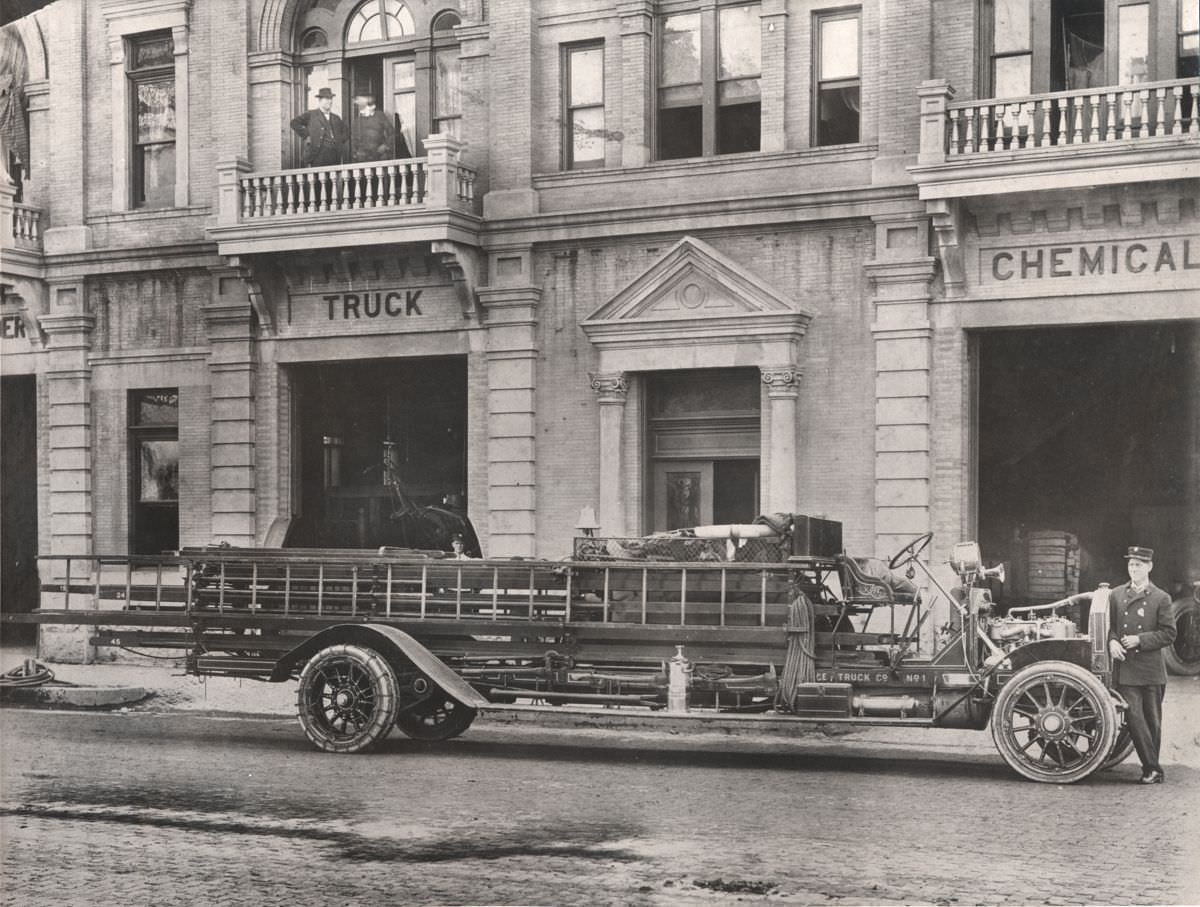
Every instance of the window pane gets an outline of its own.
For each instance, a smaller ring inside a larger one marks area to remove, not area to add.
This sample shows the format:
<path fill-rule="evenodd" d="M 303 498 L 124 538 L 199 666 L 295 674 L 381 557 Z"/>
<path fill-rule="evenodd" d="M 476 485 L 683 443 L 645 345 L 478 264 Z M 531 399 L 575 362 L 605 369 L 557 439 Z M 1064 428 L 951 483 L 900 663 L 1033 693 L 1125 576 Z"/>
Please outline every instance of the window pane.
<path fill-rule="evenodd" d="M 407 91 L 394 93 L 392 107 L 395 150 L 395 157 L 403 158 L 418 154 L 416 143 L 415 132 L 415 92 Z"/>
<path fill-rule="evenodd" d="M 178 423 L 178 393 L 174 391 L 153 391 L 139 393 L 135 400 L 134 415 L 135 425 L 174 425 Z"/>
<path fill-rule="evenodd" d="M 1148 80 L 1148 60 L 1149 4 L 1143 4 L 1119 6 L 1119 34 L 1118 41 L 1119 61 L 1118 84 L 1135 84 Z"/>
<path fill-rule="evenodd" d="M 569 60 L 570 86 L 569 84 L 569 106 L 602 104 L 604 99 L 603 84 L 603 50 L 599 47 L 571 50 Z"/>
<path fill-rule="evenodd" d="M 672 85 L 699 82 L 701 77 L 700 36 L 700 18 L 697 13 L 667 17 L 663 21 L 661 55 L 661 85 Z"/>
<path fill-rule="evenodd" d="M 413 61 L 409 61 L 394 62 L 392 68 L 393 89 L 411 89 L 415 87 L 415 65 Z"/>
<path fill-rule="evenodd" d="M 830 145 L 858 143 L 859 139 L 859 85 L 831 88 L 822 88 L 819 93 L 818 104 L 818 146 Z"/>
<path fill-rule="evenodd" d="M 347 43 L 356 43 L 375 40 L 380 40 L 384 37 L 382 20 L 377 13 L 365 14 L 360 13 L 352 23 Z"/>
<path fill-rule="evenodd" d="M 718 85 L 718 99 L 720 104 L 735 103 L 739 101 L 753 100 L 758 101 L 760 94 L 759 78 L 724 81 Z"/>
<path fill-rule="evenodd" d="M 306 67 L 305 72 L 306 96 L 307 100 L 305 109 L 310 110 L 317 107 L 317 93 L 322 88 L 330 86 L 326 64 L 320 64 Z"/>
<path fill-rule="evenodd" d="M 1008 98 L 1025 96 L 1031 94 L 1031 72 L 1030 55 L 1024 54 L 1016 56 L 999 58 L 994 59 L 993 80 L 993 96 L 997 98 Z"/>
<path fill-rule="evenodd" d="M 136 188 L 138 205 L 151 208 L 173 207 L 175 203 L 175 143 L 140 145 L 134 150 L 137 161 L 137 171 L 140 182 Z"/>
<path fill-rule="evenodd" d="M 1200 0 L 1181 0 L 1180 19 L 1180 32 L 1195 32 L 1200 31 Z"/>
<path fill-rule="evenodd" d="M 720 105 L 717 115 L 717 154 L 752 152 L 760 150 L 761 124 L 761 107 L 760 102 Z"/>
<path fill-rule="evenodd" d="M 461 113 L 461 84 L 460 79 L 461 71 L 457 50 L 436 51 L 434 56 L 435 68 L 434 117 L 456 116 Z"/>
<path fill-rule="evenodd" d="M 178 501 L 179 442 L 175 440 L 141 440 L 139 444 L 140 476 L 140 502 L 169 502 Z"/>
<path fill-rule="evenodd" d="M 174 65 L 173 39 L 170 34 L 160 36 L 140 38 L 133 42 L 133 59 L 130 67 L 136 69 L 158 66 Z"/>
<path fill-rule="evenodd" d="M 756 5 L 720 9 L 719 17 L 720 79 L 759 75 L 761 69 L 761 40 L 760 7 Z"/>
<path fill-rule="evenodd" d="M 1073 14 L 1064 18 L 1063 25 L 1067 66 L 1067 78 L 1065 88 L 1073 90 L 1090 88 L 1107 84 L 1105 53 L 1105 25 L 1103 12 Z"/>
<path fill-rule="evenodd" d="M 603 163 L 604 157 L 604 111 L 602 107 L 572 110 L 572 164 Z"/>
<path fill-rule="evenodd" d="M 690 107 L 662 108 L 659 114 L 659 159 L 698 157 L 702 155 L 702 107 Z"/>
<path fill-rule="evenodd" d="M 826 80 L 857 77 L 859 73 L 859 23 L 858 18 L 822 19 L 820 29 L 820 80 Z"/>
<path fill-rule="evenodd" d="M 1030 49 L 1030 0 L 994 0 L 994 16 L 993 23 L 994 29 L 993 50 L 996 54 Z"/>
<path fill-rule="evenodd" d="M 140 144 L 169 141 L 173 141 L 175 137 L 175 86 L 174 79 L 150 82 L 139 82 L 136 86 L 137 112 L 137 123 L 136 142 Z"/>

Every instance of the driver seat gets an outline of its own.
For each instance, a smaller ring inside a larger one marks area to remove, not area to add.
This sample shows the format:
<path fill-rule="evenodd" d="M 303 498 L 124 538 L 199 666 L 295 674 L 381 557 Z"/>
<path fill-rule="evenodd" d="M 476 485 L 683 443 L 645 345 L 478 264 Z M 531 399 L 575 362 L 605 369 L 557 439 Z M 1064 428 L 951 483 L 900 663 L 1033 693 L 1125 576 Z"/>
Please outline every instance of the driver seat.
<path fill-rule="evenodd" d="M 836 557 L 842 568 L 843 587 L 847 598 L 901 604 L 910 604 L 916 601 L 916 586 L 901 574 L 891 570 L 883 560 L 876 558 L 853 558 L 843 554 Z"/>

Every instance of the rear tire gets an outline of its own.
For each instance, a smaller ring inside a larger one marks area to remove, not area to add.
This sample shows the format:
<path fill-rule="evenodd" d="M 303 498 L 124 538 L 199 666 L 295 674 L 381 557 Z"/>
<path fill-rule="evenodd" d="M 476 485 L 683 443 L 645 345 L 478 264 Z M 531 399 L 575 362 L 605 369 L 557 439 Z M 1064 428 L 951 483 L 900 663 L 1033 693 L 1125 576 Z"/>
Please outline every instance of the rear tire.
<path fill-rule="evenodd" d="M 1127 710 L 1123 699 L 1114 691 L 1110 691 L 1110 695 L 1115 697 L 1119 702 L 1118 716 L 1119 728 L 1112 752 L 1101 767 L 1103 771 L 1116 766 L 1126 760 L 1135 748 L 1127 720 Z"/>
<path fill-rule="evenodd" d="M 425 741 L 440 741 L 459 736 L 469 728 L 477 713 L 475 709 L 463 705 L 436 687 L 431 697 L 413 708 L 400 712 L 396 719 L 396 726 L 405 734 L 414 739 Z"/>
<path fill-rule="evenodd" d="M 399 701 L 396 673 L 385 658 L 374 650 L 355 645 L 334 645 L 321 650 L 308 661 L 300 676 L 297 704 L 299 720 L 308 738 L 322 751 L 334 753 L 357 753 L 369 750 L 386 737 L 396 720 Z"/>
<path fill-rule="evenodd" d="M 1174 601 L 1174 613 L 1176 625 L 1176 638 L 1172 645 L 1163 649 L 1167 668 L 1173 674 L 1189 676 L 1200 674 L 1200 603 L 1192 595 Z"/>
<path fill-rule="evenodd" d="M 1047 661 L 1030 665 L 1017 672 L 999 691 L 991 719 L 992 736 L 1000 754 L 1015 771 L 1030 780 L 1061 784 L 1079 781 L 1102 767 L 1113 752 L 1119 730 L 1116 706 L 1109 692 L 1097 677 L 1078 665 L 1061 661 Z"/>

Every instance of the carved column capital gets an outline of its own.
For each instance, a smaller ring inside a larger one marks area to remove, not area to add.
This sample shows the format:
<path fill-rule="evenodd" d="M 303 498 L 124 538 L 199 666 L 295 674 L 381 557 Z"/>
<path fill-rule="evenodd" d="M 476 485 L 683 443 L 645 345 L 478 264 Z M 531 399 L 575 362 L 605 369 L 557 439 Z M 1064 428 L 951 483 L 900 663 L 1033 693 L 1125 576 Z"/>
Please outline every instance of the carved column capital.
<path fill-rule="evenodd" d="M 589 374 L 591 388 L 597 395 L 600 403 L 607 403 L 624 404 L 627 398 L 628 390 L 628 381 L 625 372 L 615 372 L 617 373 Z"/>
<path fill-rule="evenodd" d="M 767 385 L 769 397 L 793 397 L 798 395 L 800 382 L 803 374 L 799 367 L 793 365 L 760 367 L 762 382 Z"/>

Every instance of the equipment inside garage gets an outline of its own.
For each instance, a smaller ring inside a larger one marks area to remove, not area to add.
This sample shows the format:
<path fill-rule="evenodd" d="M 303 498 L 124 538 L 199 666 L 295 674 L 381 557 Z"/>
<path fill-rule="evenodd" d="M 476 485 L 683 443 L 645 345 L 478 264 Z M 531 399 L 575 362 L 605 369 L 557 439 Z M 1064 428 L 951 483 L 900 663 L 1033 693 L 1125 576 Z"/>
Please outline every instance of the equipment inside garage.
<path fill-rule="evenodd" d="M 404 496 L 415 505 L 437 505 L 465 515 L 467 486 L 466 471 L 467 393 L 465 356 L 304 365 L 292 368 L 296 419 L 294 468 L 299 472 L 300 506 L 285 543 L 289 547 L 367 548 L 404 543 L 395 536 L 392 515 L 399 504 L 384 469 L 385 457 L 391 457 Z"/>
<path fill-rule="evenodd" d="M 1127 579 L 1123 556 L 1127 545 L 1146 545 L 1156 550 L 1153 580 L 1175 597 L 1200 567 L 1188 536 L 1196 530 L 1196 474 L 1199 469 L 1195 423 L 1200 400 L 1200 333 L 1195 322 L 1171 322 L 1152 325 L 1119 325 L 991 331 L 978 334 L 977 460 L 979 533 L 983 548 L 1008 562 L 1010 575 L 1002 594 L 1005 605 L 1053 599 L 1106 582 L 1117 584 Z"/>

